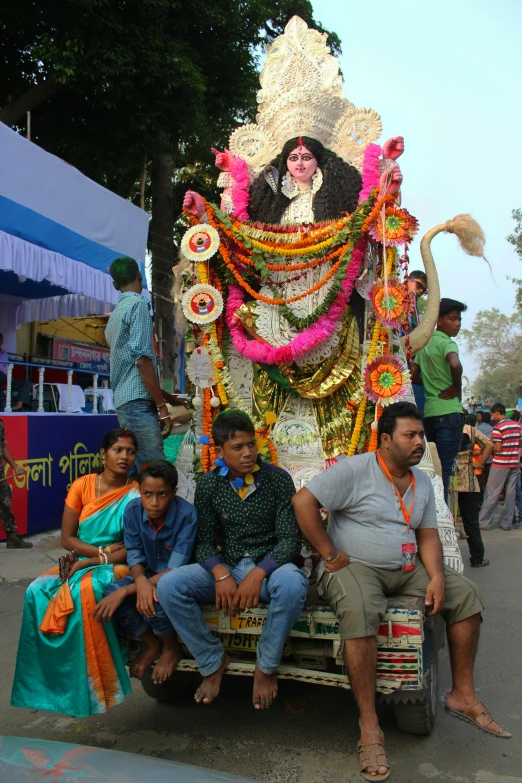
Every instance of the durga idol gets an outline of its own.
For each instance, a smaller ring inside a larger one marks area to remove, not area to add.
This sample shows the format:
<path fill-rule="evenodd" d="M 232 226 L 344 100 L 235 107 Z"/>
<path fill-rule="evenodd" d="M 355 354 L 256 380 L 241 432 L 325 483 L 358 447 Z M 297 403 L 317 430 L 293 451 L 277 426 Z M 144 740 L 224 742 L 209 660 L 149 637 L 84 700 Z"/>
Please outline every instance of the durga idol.
<path fill-rule="evenodd" d="M 224 152 L 215 151 L 222 197 L 220 210 L 191 190 L 185 195 L 184 208 L 195 225 L 206 225 L 218 235 L 219 251 L 206 265 L 192 265 L 221 290 L 226 304 L 220 321 L 225 329 L 216 363 L 216 381 L 224 381 L 227 404 L 243 404 L 259 423 L 276 446 L 279 461 L 299 484 L 342 454 L 352 454 L 371 447 L 372 425 L 382 405 L 411 393 L 403 348 L 397 339 L 408 316 L 409 294 L 399 279 L 400 267 L 408 261 L 406 251 L 401 262 L 398 249 L 406 250 L 417 228 L 416 220 L 398 205 L 402 176 L 397 161 L 405 148 L 402 136 L 389 139 L 382 148 L 375 143 L 381 132 L 381 118 L 371 109 L 358 109 L 344 97 L 338 63 L 326 44 L 326 37 L 295 16 L 270 48 L 260 78 L 257 123 L 235 129 Z M 428 256 L 425 263 L 431 297 L 422 323 L 409 337 L 406 348 L 413 351 L 425 344 L 435 326 L 438 307 L 438 284 L 435 266 Z M 365 385 L 363 366 L 382 357 L 387 369 L 371 395 Z M 220 399 L 214 394 L 214 410 L 207 412 L 207 421 L 220 407 Z"/>

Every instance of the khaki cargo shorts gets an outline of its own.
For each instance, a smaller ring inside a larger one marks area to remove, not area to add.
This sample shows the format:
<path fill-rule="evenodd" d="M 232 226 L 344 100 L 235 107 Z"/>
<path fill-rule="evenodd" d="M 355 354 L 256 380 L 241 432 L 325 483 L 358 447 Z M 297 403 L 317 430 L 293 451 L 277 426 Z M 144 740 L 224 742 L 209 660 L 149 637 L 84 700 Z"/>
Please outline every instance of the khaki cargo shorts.
<path fill-rule="evenodd" d="M 418 561 L 414 571 L 404 572 L 400 569 L 392 570 L 375 567 L 352 561 L 347 566 L 332 574 L 325 572 L 317 584 L 319 594 L 327 601 L 339 620 L 339 632 L 342 639 L 351 639 L 377 635 L 378 629 L 386 611 L 388 597 L 392 595 L 401 595 L 424 598 L 430 579 L 423 564 Z M 444 607 L 441 614 L 447 624 L 454 624 L 480 612 L 484 609 L 477 584 L 445 566 L 444 570 L 446 582 Z"/>

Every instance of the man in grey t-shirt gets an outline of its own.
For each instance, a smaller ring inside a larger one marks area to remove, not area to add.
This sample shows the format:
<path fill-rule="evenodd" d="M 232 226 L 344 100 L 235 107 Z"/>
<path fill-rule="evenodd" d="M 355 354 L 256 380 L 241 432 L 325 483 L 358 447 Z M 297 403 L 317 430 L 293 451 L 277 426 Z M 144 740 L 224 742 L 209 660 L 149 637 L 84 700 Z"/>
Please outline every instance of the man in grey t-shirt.
<path fill-rule="evenodd" d="M 376 635 L 387 606 L 387 595 L 398 594 L 424 598 L 429 616 L 441 613 L 446 623 L 453 673 L 453 687 L 446 699 L 446 710 L 495 736 L 510 737 L 490 716 L 474 691 L 473 668 L 478 641 L 482 604 L 478 589 L 474 583 L 443 565 L 443 553 L 438 533 L 433 489 L 428 477 L 414 466 L 420 462 L 425 448 L 423 423 L 415 405 L 403 402 L 385 408 L 378 424 L 378 451 L 343 460 L 315 478 L 295 495 L 292 500 L 297 520 L 304 534 L 323 559 L 317 587 L 339 618 L 340 633 L 344 643 L 344 658 L 352 689 L 360 711 L 361 741 L 359 745 L 361 771 L 367 780 L 386 780 L 390 770 L 375 709 L 375 693 L 377 658 Z M 321 506 L 329 512 L 328 530 L 324 530 L 320 513 Z"/>

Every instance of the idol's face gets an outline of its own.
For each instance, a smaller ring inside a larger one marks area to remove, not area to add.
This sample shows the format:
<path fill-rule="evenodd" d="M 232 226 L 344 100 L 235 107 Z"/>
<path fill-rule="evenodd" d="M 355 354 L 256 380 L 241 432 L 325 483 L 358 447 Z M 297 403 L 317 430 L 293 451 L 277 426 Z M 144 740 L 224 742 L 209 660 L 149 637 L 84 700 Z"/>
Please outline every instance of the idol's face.
<path fill-rule="evenodd" d="M 318 166 L 317 160 L 311 152 L 301 144 L 291 152 L 287 159 L 287 166 L 290 173 L 297 182 L 305 184 L 311 182 L 312 178 L 315 173 Z"/>

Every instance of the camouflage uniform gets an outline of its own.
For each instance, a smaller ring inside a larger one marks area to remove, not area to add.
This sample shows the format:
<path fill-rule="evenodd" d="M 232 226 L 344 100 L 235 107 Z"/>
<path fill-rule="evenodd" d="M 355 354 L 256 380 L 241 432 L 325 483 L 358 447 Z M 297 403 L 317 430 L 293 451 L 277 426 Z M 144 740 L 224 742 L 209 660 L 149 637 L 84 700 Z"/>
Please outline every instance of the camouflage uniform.
<path fill-rule="evenodd" d="M 11 489 L 7 481 L 1 481 L 5 477 L 3 456 L 0 454 L 0 522 L 6 534 L 16 532 L 17 530 L 14 516 L 11 507 L 11 500 L 12 494 Z M 0 419 L 0 452 L 6 444 L 3 420 Z"/>

